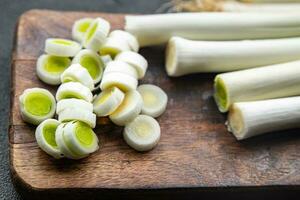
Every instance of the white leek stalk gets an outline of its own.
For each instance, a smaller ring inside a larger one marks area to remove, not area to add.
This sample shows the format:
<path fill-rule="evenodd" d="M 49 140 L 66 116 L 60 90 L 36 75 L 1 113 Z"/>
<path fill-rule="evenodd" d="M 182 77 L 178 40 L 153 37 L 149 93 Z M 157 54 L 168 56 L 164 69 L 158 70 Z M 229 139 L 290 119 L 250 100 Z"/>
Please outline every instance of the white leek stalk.
<path fill-rule="evenodd" d="M 300 36 L 300 13 L 223 13 L 189 13 L 163 14 L 136 16 L 126 16 L 125 30 L 131 33 L 137 37 L 140 46 L 145 46 L 156 45 L 165 43 L 173 36 L 180 36 L 188 39 L 205 40 L 231 40 L 272 38 L 291 37 Z"/>
<path fill-rule="evenodd" d="M 88 111 L 88 110 L 81 108 L 67 108 L 65 109 L 59 113 L 58 117 L 58 121 L 62 122 L 67 122 L 75 120 L 83 122 L 90 126 L 91 128 L 95 128 L 96 122 L 96 115 L 93 113 Z"/>
<path fill-rule="evenodd" d="M 221 74 L 217 75 L 215 79 L 215 99 L 219 108 L 220 112 L 226 112 L 233 103 L 238 102 L 250 101 L 268 99 L 292 96 L 300 95 L 300 61 L 295 61 L 293 62 L 280 64 L 257 68 Z"/>
<path fill-rule="evenodd" d="M 269 132 L 295 128 L 300 128 L 300 97 L 289 97 L 291 98 L 286 98 L 266 100 L 260 101 L 248 102 L 234 103 L 230 110 L 227 123 L 229 131 L 233 133 L 238 140 L 242 140 L 254 136 Z"/>
<path fill-rule="evenodd" d="M 225 1 L 220 4 L 222 11 L 227 12 L 275 12 L 299 12 L 300 8 L 300 4 L 298 3 L 287 3 L 284 1 L 277 3 L 262 3 L 264 4 L 258 3 L 243 3 L 232 1 Z"/>
<path fill-rule="evenodd" d="M 166 69 L 169 76 L 179 76 L 193 73 L 204 72 L 223 72 L 268 65 L 291 61 L 300 59 L 300 38 L 269 39 L 267 40 L 227 41 L 193 41 L 177 37 L 170 38 L 168 45 L 166 59 Z"/>

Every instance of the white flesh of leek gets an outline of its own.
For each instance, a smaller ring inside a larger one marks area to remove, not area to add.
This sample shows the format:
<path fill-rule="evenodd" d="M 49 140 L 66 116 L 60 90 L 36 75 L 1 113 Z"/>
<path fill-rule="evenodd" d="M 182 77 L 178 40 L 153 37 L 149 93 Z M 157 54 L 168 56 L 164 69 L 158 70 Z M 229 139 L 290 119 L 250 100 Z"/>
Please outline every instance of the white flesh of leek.
<path fill-rule="evenodd" d="M 55 141 L 55 132 L 60 123 L 60 122 L 54 119 L 48 119 L 44 121 L 36 128 L 35 135 L 36 140 L 40 148 L 48 154 L 57 159 L 61 158 L 64 156 L 63 155 L 59 149 Z"/>
<path fill-rule="evenodd" d="M 88 49 L 83 49 L 85 50 L 81 50 L 74 58 L 73 57 L 72 64 L 76 64 L 77 62 L 79 64 L 88 70 L 90 74 L 94 81 L 94 84 L 99 83 L 102 77 L 103 71 L 105 66 L 104 63 L 101 58 L 97 53 L 93 51 Z"/>
<path fill-rule="evenodd" d="M 123 136 L 126 143 L 134 149 L 138 151 L 148 151 L 154 148 L 157 144 L 160 138 L 161 132 L 159 124 L 155 119 L 149 116 L 145 115 L 138 115 L 133 121 L 126 125 L 123 132 Z"/>
<path fill-rule="evenodd" d="M 80 155 L 83 155 L 92 153 L 99 149 L 98 142 L 98 138 L 92 129 L 85 124 L 81 122 L 77 121 L 73 121 L 66 124 L 64 128 L 64 136 L 67 143 L 69 143 L 70 147 L 72 147 L 73 151 Z"/>
<path fill-rule="evenodd" d="M 300 13 L 228 13 L 225 12 L 221 13 L 181 13 L 148 15 L 136 16 L 126 16 L 125 21 L 125 30 L 136 36 L 139 42 L 140 46 L 145 46 L 156 45 L 165 43 L 173 36 L 180 36 L 188 39 L 201 40 L 230 40 L 253 39 L 274 38 L 291 37 L 300 36 Z"/>
<path fill-rule="evenodd" d="M 71 62 L 71 60 L 67 57 L 59 57 L 55 56 L 47 55 L 44 54 L 39 57 L 37 61 L 36 68 L 37 75 L 39 79 L 48 84 L 53 85 L 58 85 L 62 82 L 61 81 L 60 77 L 64 70 L 68 68 Z"/>
<path fill-rule="evenodd" d="M 134 67 L 138 73 L 138 79 L 142 79 L 145 75 L 148 65 L 148 63 L 146 59 L 141 55 L 135 52 L 129 51 L 124 51 L 126 52 L 122 52 L 116 56 L 115 60 L 118 61 L 122 61 L 127 63 Z"/>
<path fill-rule="evenodd" d="M 138 83 L 137 79 L 129 75 L 123 73 L 117 72 L 110 72 L 112 73 L 108 73 L 104 76 L 103 77 L 101 82 L 100 85 L 101 90 L 105 90 L 110 88 L 113 87 L 117 87 L 123 91 L 124 92 L 130 91 L 131 90 L 135 90 L 137 87 Z"/>
<path fill-rule="evenodd" d="M 84 100 L 80 99 L 71 98 L 69 99 L 63 99 L 57 102 L 56 113 L 57 114 L 59 115 L 64 109 L 69 108 L 81 108 L 87 111 L 88 112 L 93 112 L 93 104 Z"/>
<path fill-rule="evenodd" d="M 65 136 L 64 129 L 67 124 L 68 123 L 61 123 L 57 128 L 55 134 L 55 138 L 57 145 L 61 152 L 64 156 L 65 157 L 70 159 L 74 159 L 76 160 L 81 159 L 88 156 L 90 154 L 86 154 L 82 155 L 78 154 L 71 149 L 73 148 L 70 148 L 70 144 L 65 142 Z"/>
<path fill-rule="evenodd" d="M 84 85 L 90 89 L 91 90 L 95 89 L 94 88 L 94 82 L 92 78 L 86 68 L 83 67 L 79 64 L 73 64 L 63 72 L 61 76 L 61 81 L 62 83 L 71 82 L 78 82 Z"/>
<path fill-rule="evenodd" d="M 56 107 L 56 102 L 54 97 L 48 90 L 40 88 L 33 88 L 29 89 L 26 89 L 19 97 L 19 103 L 21 114 L 22 119 L 26 122 L 36 125 L 37 125 L 44 121 L 44 120 L 52 118 L 54 116 Z"/>
<path fill-rule="evenodd" d="M 117 124 L 115 125 L 123 126 L 127 124 L 136 118 L 140 113 L 142 108 L 143 102 L 141 95 L 135 90 L 134 90 L 127 92 L 125 95 L 125 97 L 122 103 L 109 117 L 113 123 Z"/>
<path fill-rule="evenodd" d="M 300 61 L 295 61 L 293 62 L 280 64 L 257 68 L 221 74 L 217 75 L 215 79 L 215 94 L 214 96 L 220 111 L 225 113 L 233 103 L 238 102 L 259 100 L 276 98 L 300 95 Z"/>
<path fill-rule="evenodd" d="M 93 109 L 95 114 L 100 117 L 109 115 L 112 113 L 119 107 L 123 100 L 125 95 L 124 94 L 121 90 L 116 87 L 114 87 L 103 91 L 94 99 L 93 104 Z"/>
<path fill-rule="evenodd" d="M 96 52 L 98 51 L 101 46 L 105 43 L 107 37 L 110 30 L 110 26 L 109 22 L 101 18 L 97 18 L 93 20 L 93 21 L 90 25 L 85 34 L 83 42 L 83 46 L 88 49 L 90 49 Z"/>
<path fill-rule="evenodd" d="M 300 38 L 271 39 L 265 40 L 229 41 L 192 41 L 177 37 L 174 37 L 170 39 L 167 49 L 166 60 L 166 70 L 169 76 L 178 76 L 195 73 L 204 72 L 223 72 L 249 68 L 286 62 L 300 59 Z"/>
<path fill-rule="evenodd" d="M 85 86 L 78 82 L 68 82 L 60 85 L 57 91 L 56 96 L 56 100 L 58 101 L 62 99 L 66 99 L 73 98 L 82 99 L 88 102 L 92 102 L 93 97 L 92 93 L 89 88 Z"/>
<path fill-rule="evenodd" d="M 89 125 L 91 128 L 95 128 L 96 122 L 96 115 L 93 113 L 86 110 L 82 108 L 67 108 L 65 109 L 59 113 L 58 118 L 59 121 L 63 123 L 63 122 L 67 122 L 75 120 L 83 122 Z"/>
<path fill-rule="evenodd" d="M 104 65 L 105 68 L 108 62 L 109 64 L 109 62 L 113 60 L 112 59 L 110 55 L 104 55 L 99 57 L 101 58 L 101 59 Z"/>
<path fill-rule="evenodd" d="M 136 79 L 138 78 L 138 74 L 136 69 L 133 66 L 121 61 L 116 60 L 108 63 L 107 64 L 103 74 L 104 77 L 107 74 L 114 72 L 123 73 L 131 76 L 135 78 Z"/>
<path fill-rule="evenodd" d="M 92 18 L 83 18 L 81 19 L 80 19 L 74 22 L 72 29 L 72 38 L 75 40 L 79 42 L 82 42 L 84 38 L 84 36 L 88 28 L 94 19 Z"/>
<path fill-rule="evenodd" d="M 82 48 L 80 44 L 74 41 L 66 39 L 56 38 L 47 38 L 45 42 L 45 52 L 49 54 L 50 55 L 65 57 L 74 57 L 81 49 Z"/>
<path fill-rule="evenodd" d="M 139 86 L 138 85 L 137 91 L 141 94 L 143 101 L 143 105 L 141 113 L 144 114 L 154 117 L 157 117 L 161 115 L 166 109 L 168 98 L 167 94 L 160 88 L 157 86 L 149 84 L 144 84 Z"/>
<path fill-rule="evenodd" d="M 138 52 L 139 48 L 139 45 L 137 40 L 135 36 L 128 32 L 120 30 L 116 30 L 112 31 L 109 35 L 110 37 L 114 37 L 119 38 L 122 40 L 126 41 L 130 47 L 131 50 L 135 52 Z"/>
<path fill-rule="evenodd" d="M 258 3 L 243 3 L 232 1 L 226 1 L 221 3 L 221 7 L 222 11 L 229 12 L 275 12 L 282 13 L 287 12 L 285 13 L 292 12 L 299 12 L 300 8 L 300 4 L 298 3 L 287 3 L 283 1 L 279 3 L 262 3 L 264 4 Z"/>
<path fill-rule="evenodd" d="M 100 55 L 109 55 L 113 58 L 118 54 L 121 52 L 125 51 L 129 51 L 130 50 L 130 46 L 129 45 L 125 40 L 121 38 L 115 37 L 109 36 L 111 37 L 108 37 L 104 44 L 100 47 L 99 51 Z"/>
<path fill-rule="evenodd" d="M 234 103 L 229 112 L 227 125 L 229 131 L 233 133 L 238 140 L 242 140 L 251 137 L 265 133 L 274 131 L 278 131 L 300 127 L 300 97 L 291 97 L 287 98 L 275 99 L 267 100 L 250 102 L 246 102 Z"/>

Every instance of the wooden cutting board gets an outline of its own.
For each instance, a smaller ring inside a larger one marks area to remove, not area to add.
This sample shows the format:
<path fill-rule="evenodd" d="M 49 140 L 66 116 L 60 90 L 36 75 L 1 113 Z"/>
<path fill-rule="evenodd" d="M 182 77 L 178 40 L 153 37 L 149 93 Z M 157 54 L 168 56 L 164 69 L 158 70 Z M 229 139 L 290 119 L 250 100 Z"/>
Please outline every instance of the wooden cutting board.
<path fill-rule="evenodd" d="M 140 51 L 150 63 L 145 79 L 140 82 L 155 84 L 161 87 L 167 92 L 169 99 L 167 110 L 158 120 L 161 126 L 162 136 L 158 146 L 153 150 L 147 153 L 139 153 L 128 147 L 122 138 L 122 128 L 114 125 L 107 120 L 99 120 L 99 125 L 95 131 L 100 139 L 101 149 L 87 158 L 79 161 L 53 159 L 39 149 L 34 137 L 35 127 L 24 123 L 21 118 L 18 107 L 18 97 L 26 88 L 37 87 L 45 88 L 55 93 L 56 87 L 49 86 L 38 80 L 35 70 L 36 58 L 43 53 L 44 40 L 49 37 L 57 37 L 70 38 L 72 25 L 75 20 L 84 17 L 103 17 L 111 23 L 113 29 L 122 29 L 124 25 L 124 15 L 120 14 L 76 12 L 63 12 L 44 10 L 31 10 L 20 17 L 16 31 L 14 48 L 12 59 L 11 113 L 9 134 L 11 167 L 12 175 L 16 184 L 31 194 L 50 196 L 60 194 L 79 198 L 83 194 L 96 195 L 112 194 L 119 192 L 126 195 L 133 191 L 137 194 L 153 194 L 166 193 L 176 195 L 179 190 L 184 193 L 227 188 L 254 188 L 288 186 L 299 188 L 300 182 L 300 136 L 296 130 L 274 133 L 239 142 L 227 131 L 224 124 L 226 116 L 219 113 L 212 97 L 213 91 L 212 87 L 214 74 L 203 74 L 193 75 L 177 78 L 169 78 L 166 74 L 164 68 L 164 47 L 157 47 L 145 48 Z"/>

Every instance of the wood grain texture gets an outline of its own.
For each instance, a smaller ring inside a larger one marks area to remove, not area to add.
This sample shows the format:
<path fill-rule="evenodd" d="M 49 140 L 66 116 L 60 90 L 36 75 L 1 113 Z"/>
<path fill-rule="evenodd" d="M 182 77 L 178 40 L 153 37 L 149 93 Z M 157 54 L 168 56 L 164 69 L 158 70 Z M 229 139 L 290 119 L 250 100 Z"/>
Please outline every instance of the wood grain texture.
<path fill-rule="evenodd" d="M 10 154 L 12 174 L 17 184 L 22 185 L 31 190 L 42 192 L 76 192 L 85 190 L 98 191 L 131 189 L 144 191 L 159 189 L 164 189 L 174 191 L 179 188 L 191 191 L 213 188 L 247 187 L 251 188 L 281 186 L 289 186 L 298 188 L 300 184 L 300 139 L 299 130 L 293 130 L 269 134 L 242 142 L 236 141 L 234 137 L 228 133 L 224 125 L 226 116 L 219 113 L 212 97 L 212 86 L 214 74 L 206 74 L 192 75 L 179 78 L 168 78 L 164 70 L 164 50 L 161 46 L 142 49 L 141 54 L 145 56 L 150 65 L 145 79 L 140 83 L 150 83 L 158 85 L 166 91 L 169 97 L 167 111 L 158 119 L 162 130 L 162 136 L 157 148 L 147 153 L 139 153 L 128 147 L 122 138 L 122 128 L 113 125 L 105 120 L 95 131 L 100 138 L 101 146 L 100 150 L 89 157 L 80 161 L 62 160 L 54 160 L 39 149 L 34 137 L 35 127 L 24 123 L 20 117 L 18 106 L 18 98 L 24 89 L 32 87 L 42 87 L 54 92 L 56 88 L 45 84 L 37 79 L 35 69 L 36 58 L 43 53 L 44 40 L 49 37 L 59 37 L 70 38 L 72 23 L 78 18 L 99 16 L 111 21 L 113 30 L 123 28 L 124 24 L 124 15 L 96 13 L 72 12 L 59 12 L 43 10 L 32 10 L 22 15 L 17 26 L 15 45 L 12 60 L 12 78 L 10 140 Z"/>

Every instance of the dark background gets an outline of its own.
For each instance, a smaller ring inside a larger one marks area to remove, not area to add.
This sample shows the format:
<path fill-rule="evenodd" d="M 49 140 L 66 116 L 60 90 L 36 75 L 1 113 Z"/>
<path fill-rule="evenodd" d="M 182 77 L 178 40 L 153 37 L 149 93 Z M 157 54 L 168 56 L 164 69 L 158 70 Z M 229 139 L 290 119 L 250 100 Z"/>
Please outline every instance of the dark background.
<path fill-rule="evenodd" d="M 88 11 L 132 13 L 153 13 L 167 0 L 0 0 L 0 200 L 9 200 L 22 199 L 15 190 L 11 180 L 9 167 L 8 136 L 9 105 L 10 97 L 9 93 L 10 89 L 10 59 L 13 40 L 14 30 L 18 17 L 24 12 L 29 9 L 38 8 L 62 10 L 77 10 Z"/>

